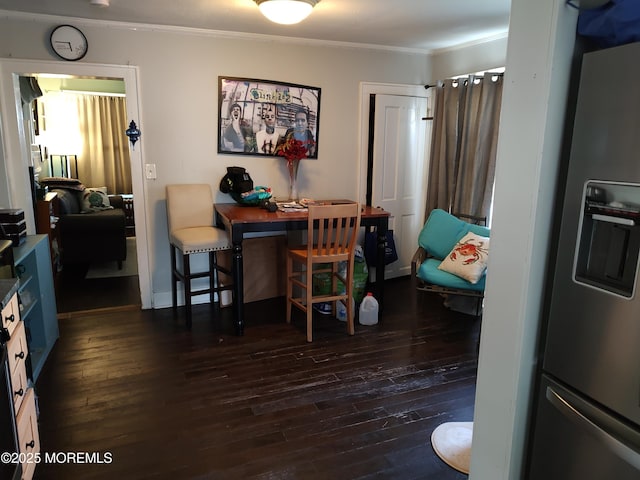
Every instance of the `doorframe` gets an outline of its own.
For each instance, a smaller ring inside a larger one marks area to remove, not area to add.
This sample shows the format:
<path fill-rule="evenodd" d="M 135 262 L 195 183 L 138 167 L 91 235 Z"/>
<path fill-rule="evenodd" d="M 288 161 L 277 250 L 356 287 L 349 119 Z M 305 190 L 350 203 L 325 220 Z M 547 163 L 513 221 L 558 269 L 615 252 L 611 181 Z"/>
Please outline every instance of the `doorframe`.
<path fill-rule="evenodd" d="M 366 204 L 367 180 L 368 156 L 369 136 L 370 96 L 373 94 L 380 94 L 419 97 L 427 96 L 424 85 L 413 85 L 361 82 L 360 87 L 360 150 L 358 158 L 359 183 L 358 188 L 358 199 L 362 204 Z M 428 161 L 427 157 L 424 161 Z"/>
<path fill-rule="evenodd" d="M 19 82 L 19 75 L 52 74 L 92 77 L 120 78 L 124 80 L 127 103 L 127 118 L 137 120 L 138 126 L 143 125 L 139 93 L 139 72 L 137 66 L 127 66 L 83 63 L 65 63 L 54 61 L 25 60 L 0 58 L 0 148 L 0 167 L 4 167 L 6 174 L 5 184 L 9 206 L 16 208 L 24 207 L 29 233 L 35 233 L 35 223 L 31 209 L 24 206 L 31 206 L 31 190 L 27 167 L 30 161 L 30 152 L 26 151 L 26 134 L 23 126 Z M 153 299 L 150 287 L 151 283 L 148 238 L 146 190 L 146 184 L 144 180 L 144 137 L 143 135 L 134 148 L 130 148 L 132 183 L 134 199 L 134 214 L 136 221 L 136 243 L 139 279 L 142 309 L 153 308 Z"/>

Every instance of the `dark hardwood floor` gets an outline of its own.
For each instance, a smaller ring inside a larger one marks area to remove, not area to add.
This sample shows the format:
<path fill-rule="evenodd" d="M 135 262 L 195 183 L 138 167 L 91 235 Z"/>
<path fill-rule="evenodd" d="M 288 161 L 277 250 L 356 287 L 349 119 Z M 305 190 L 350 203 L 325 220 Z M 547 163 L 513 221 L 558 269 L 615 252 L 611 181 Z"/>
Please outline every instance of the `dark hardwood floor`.
<path fill-rule="evenodd" d="M 385 314 L 378 326 L 357 326 L 355 337 L 347 336 L 345 323 L 319 315 L 315 322 L 314 343 L 306 343 L 302 314 L 289 326 L 284 320 L 284 300 L 280 298 L 248 304 L 245 336 L 233 336 L 230 308 L 215 311 L 208 305 L 194 306 L 193 329 L 188 332 L 170 309 L 141 311 L 136 307 L 110 312 L 86 312 L 60 319 L 60 337 L 37 382 L 40 412 L 39 424 L 42 452 L 88 452 L 108 463 L 42 463 L 37 466 L 35 479 L 467 479 L 435 456 L 430 444 L 431 431 L 443 421 L 472 421 L 480 320 L 443 309 L 439 296 L 422 295 L 421 312 L 414 316 L 410 299 L 409 282 L 407 278 L 387 281 Z"/>
<path fill-rule="evenodd" d="M 139 279 L 137 275 L 121 277 L 95 278 L 88 279 L 84 278 L 89 265 L 79 265 L 72 268 L 67 267 L 56 275 L 55 287 L 57 311 L 60 317 L 64 317 L 76 312 L 134 305 L 141 305 Z M 114 261 L 114 270 L 117 268 Z"/>

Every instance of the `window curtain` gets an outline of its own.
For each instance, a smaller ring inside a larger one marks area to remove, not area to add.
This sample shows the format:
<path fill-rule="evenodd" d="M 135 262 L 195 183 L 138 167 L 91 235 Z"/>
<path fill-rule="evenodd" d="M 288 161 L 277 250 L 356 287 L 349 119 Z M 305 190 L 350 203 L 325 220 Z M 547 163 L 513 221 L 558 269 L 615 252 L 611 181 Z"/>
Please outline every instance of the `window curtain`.
<path fill-rule="evenodd" d="M 106 186 L 108 193 L 128 194 L 132 193 L 132 185 L 130 159 L 128 141 L 125 132 L 128 128 L 126 118 L 126 98 L 113 96 L 89 95 L 78 95 L 76 97 L 78 116 L 78 125 L 81 133 L 82 143 L 82 152 L 78 157 L 78 175 L 85 186 L 90 187 Z"/>
<path fill-rule="evenodd" d="M 500 74 L 487 73 L 483 76 L 472 75 L 466 78 L 450 79 L 439 83 L 436 87 L 434 116 L 426 211 L 428 215 L 434 208 L 440 208 L 451 213 L 464 214 L 487 218 L 487 224 L 490 224 L 491 205 L 495 172 L 496 152 L 502 92 L 503 78 Z"/>

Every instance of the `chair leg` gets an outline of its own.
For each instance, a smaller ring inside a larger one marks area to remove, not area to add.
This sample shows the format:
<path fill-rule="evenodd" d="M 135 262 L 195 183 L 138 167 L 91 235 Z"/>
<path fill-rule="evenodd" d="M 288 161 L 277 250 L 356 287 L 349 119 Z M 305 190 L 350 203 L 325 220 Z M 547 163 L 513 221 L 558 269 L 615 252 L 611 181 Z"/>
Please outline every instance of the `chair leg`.
<path fill-rule="evenodd" d="M 184 253 L 182 257 L 183 263 L 184 291 L 185 299 L 186 321 L 187 328 L 191 328 L 192 324 L 192 308 L 191 279 L 190 268 L 189 255 Z"/>
<path fill-rule="evenodd" d="M 176 248 L 172 243 L 170 246 L 171 268 L 171 277 L 172 299 L 172 307 L 174 311 L 177 309 L 177 284 L 178 280 L 176 272 Z"/>
<path fill-rule="evenodd" d="M 286 302 L 286 322 L 291 323 L 292 304 L 293 284 L 292 280 L 293 272 L 293 262 L 291 256 L 287 254 L 286 261 L 286 273 L 287 279 Z"/>
<path fill-rule="evenodd" d="M 480 313 L 482 309 L 483 297 L 477 297 L 476 306 L 476 317 L 480 316 Z"/>
<path fill-rule="evenodd" d="M 346 286 L 347 297 L 346 301 L 347 323 L 348 335 L 355 335 L 355 317 L 353 297 L 353 279 L 354 267 L 353 260 L 349 262 L 348 267 L 346 278 L 347 285 Z"/>
<path fill-rule="evenodd" d="M 339 270 L 337 262 L 331 262 L 331 295 L 336 295 L 338 292 L 338 279 L 337 275 Z M 335 317 L 337 314 L 337 307 L 339 300 L 335 300 L 331 302 L 332 310 L 332 315 Z"/>
<path fill-rule="evenodd" d="M 213 251 L 213 265 L 209 268 L 212 268 L 213 274 L 210 278 L 211 283 L 212 293 L 211 301 L 213 304 L 214 300 L 213 294 L 217 294 L 218 298 L 217 306 L 222 307 L 222 293 L 226 291 L 230 291 L 233 298 L 233 284 L 235 281 L 231 269 L 219 265 L 218 260 L 218 251 Z M 221 280 L 221 276 L 225 279 L 224 286 Z M 232 297 L 232 302 L 234 301 Z"/>
<path fill-rule="evenodd" d="M 217 286 L 216 277 L 216 267 L 215 269 L 216 261 L 216 255 L 215 251 L 209 251 L 209 270 L 210 298 L 210 302 L 213 306 L 215 303 L 215 290 Z"/>
<path fill-rule="evenodd" d="M 313 315 L 313 294 L 312 281 L 313 269 L 310 264 L 306 271 L 305 291 L 306 295 L 306 311 L 307 333 L 307 341 L 312 343 L 313 331 L 312 319 Z"/>

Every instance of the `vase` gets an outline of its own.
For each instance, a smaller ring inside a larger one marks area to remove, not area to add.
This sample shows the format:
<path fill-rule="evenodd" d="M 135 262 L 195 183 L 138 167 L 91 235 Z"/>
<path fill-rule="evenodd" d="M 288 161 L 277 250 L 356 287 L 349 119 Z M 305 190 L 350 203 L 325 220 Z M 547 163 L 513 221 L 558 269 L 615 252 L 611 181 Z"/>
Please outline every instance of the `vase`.
<path fill-rule="evenodd" d="M 297 201 L 299 197 L 298 196 L 297 176 L 298 172 L 299 164 L 300 160 L 293 160 L 289 161 L 287 165 L 289 174 L 289 194 L 288 199 L 292 201 Z"/>

